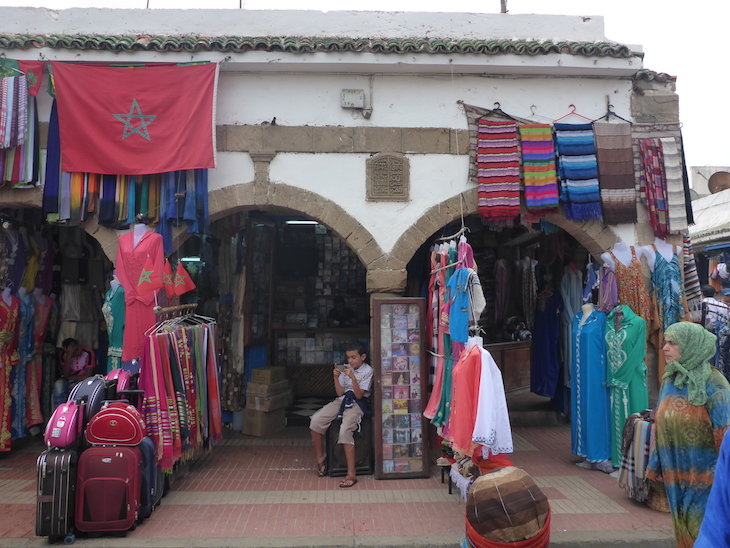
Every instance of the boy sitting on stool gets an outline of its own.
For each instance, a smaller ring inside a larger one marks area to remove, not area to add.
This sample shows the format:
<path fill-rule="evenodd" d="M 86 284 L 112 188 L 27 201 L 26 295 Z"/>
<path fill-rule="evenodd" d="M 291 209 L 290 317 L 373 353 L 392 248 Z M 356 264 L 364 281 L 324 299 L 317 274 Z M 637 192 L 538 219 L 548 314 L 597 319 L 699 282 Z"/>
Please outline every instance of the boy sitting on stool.
<path fill-rule="evenodd" d="M 372 367 L 365 363 L 366 351 L 364 344 L 354 340 L 345 347 L 348 362 L 345 366 L 335 365 L 333 372 L 335 390 L 338 397 L 317 411 L 311 418 L 310 427 L 317 465 L 317 472 L 320 477 L 325 476 L 327 471 L 326 454 L 324 447 L 324 436 L 332 421 L 341 416 L 342 420 L 339 432 L 338 445 L 342 443 L 347 463 L 347 474 L 340 484 L 340 488 L 349 488 L 357 483 L 356 475 L 355 452 L 353 433 L 358 426 L 363 416 L 371 414 L 364 399 L 369 396 L 373 373 Z"/>

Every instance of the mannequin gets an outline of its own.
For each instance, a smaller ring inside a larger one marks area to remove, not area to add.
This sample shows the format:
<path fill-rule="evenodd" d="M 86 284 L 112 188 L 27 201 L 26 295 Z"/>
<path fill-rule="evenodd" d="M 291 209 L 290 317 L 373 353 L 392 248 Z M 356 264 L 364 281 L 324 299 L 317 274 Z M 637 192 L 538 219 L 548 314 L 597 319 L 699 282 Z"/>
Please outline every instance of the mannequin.
<path fill-rule="evenodd" d="M 28 290 L 24 287 L 21 287 L 18 291 L 18 295 L 22 300 L 26 301 L 27 291 Z"/>
<path fill-rule="evenodd" d="M 632 246 L 630 246 L 621 241 L 616 243 L 611 251 L 616 258 L 625 266 L 628 267 L 632 259 Z M 613 271 L 615 271 L 616 265 L 611 253 L 607 251 L 600 256 L 604 264 Z M 634 250 L 639 261 L 643 255 L 645 255 L 644 247 L 635 247 Z"/>
<path fill-rule="evenodd" d="M 595 306 L 591 303 L 586 303 L 581 306 L 582 316 L 581 314 L 580 325 L 582 327 L 593 312 Z"/>
<path fill-rule="evenodd" d="M 116 290 L 120 285 L 120 283 L 116 276 L 114 276 L 110 282 L 110 287 L 112 291 L 116 291 Z"/>
<path fill-rule="evenodd" d="M 673 255 L 679 253 L 679 247 L 667 243 L 666 241 L 656 237 L 653 245 L 656 246 L 657 250 L 667 262 L 671 262 Z M 654 272 L 656 254 L 652 245 L 647 245 L 640 248 L 645 254 L 650 271 Z"/>
<path fill-rule="evenodd" d="M 42 305 L 46 305 L 46 296 L 45 296 L 40 288 L 36 287 L 33 291 L 33 295 L 38 302 Z"/>
<path fill-rule="evenodd" d="M 4 302 L 8 305 L 12 304 L 11 295 L 11 287 L 7 286 L 2 292 L 2 298 Z"/>
<path fill-rule="evenodd" d="M 470 336 L 467 341 L 466 345 L 466 349 L 469 350 L 475 346 L 483 347 L 483 338 L 480 336 Z"/>
<path fill-rule="evenodd" d="M 133 246 L 135 249 L 144 235 L 148 230 L 146 225 L 138 223 L 133 226 Z"/>

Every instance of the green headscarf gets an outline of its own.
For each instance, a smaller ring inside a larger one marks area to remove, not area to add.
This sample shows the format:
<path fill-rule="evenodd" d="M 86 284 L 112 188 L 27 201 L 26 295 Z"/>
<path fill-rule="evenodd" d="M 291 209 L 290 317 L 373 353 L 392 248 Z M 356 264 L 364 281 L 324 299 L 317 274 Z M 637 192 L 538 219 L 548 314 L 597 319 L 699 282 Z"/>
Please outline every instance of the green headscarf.
<path fill-rule="evenodd" d="M 672 380 L 675 386 L 680 389 L 687 385 L 689 403 L 698 406 L 703 406 L 707 402 L 706 384 L 711 372 L 711 366 L 708 360 L 714 357 L 716 350 L 716 336 L 700 325 L 690 322 L 682 321 L 669 326 L 665 332 L 665 338 L 678 346 L 680 350 L 680 359 L 666 364 L 666 371 L 662 379 Z"/>

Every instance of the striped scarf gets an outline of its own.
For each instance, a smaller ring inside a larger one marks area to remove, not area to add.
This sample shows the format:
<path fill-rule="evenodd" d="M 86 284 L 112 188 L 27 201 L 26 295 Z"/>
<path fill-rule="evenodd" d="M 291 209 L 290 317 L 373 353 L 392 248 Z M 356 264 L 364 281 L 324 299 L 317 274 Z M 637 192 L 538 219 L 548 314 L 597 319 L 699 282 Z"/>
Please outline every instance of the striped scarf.
<path fill-rule="evenodd" d="M 684 282 L 685 294 L 691 318 L 694 321 L 700 321 L 703 295 L 702 294 L 697 270 L 695 257 L 689 233 L 685 233 L 683 237 L 684 269 Z"/>
<path fill-rule="evenodd" d="M 593 129 L 592 124 L 554 124 L 556 132 L 556 147 L 558 155 L 558 172 L 561 182 L 561 198 L 563 202 L 566 219 L 571 220 L 585 221 L 593 219 L 602 219 L 601 200 L 598 179 L 598 171 Z"/>
<path fill-rule="evenodd" d="M 27 81 L 24 75 L 22 76 L 0 78 L 0 149 L 8 149 L 26 143 L 28 118 L 28 96 Z"/>
<path fill-rule="evenodd" d="M 476 156 L 478 189 L 478 212 L 486 221 L 510 223 L 519 218 L 520 208 L 520 164 L 519 160 L 516 122 L 489 120 L 478 119 L 477 152 Z"/>
<path fill-rule="evenodd" d="M 647 208 L 650 223 L 656 237 L 665 239 L 669 232 L 669 223 L 667 211 L 667 181 L 664 164 L 664 157 L 661 140 L 652 138 L 639 139 L 639 145 L 642 169 L 640 174 L 641 196 Z"/>
<path fill-rule="evenodd" d="M 627 123 L 594 123 L 595 141 L 599 175 L 599 181 L 604 222 L 609 225 L 624 224 L 633 224 L 637 223 L 636 194 L 631 134 L 631 126 Z"/>
<path fill-rule="evenodd" d="M 555 152 L 551 126 L 547 124 L 531 124 L 519 126 L 522 149 L 522 162 L 523 168 L 526 206 L 528 211 L 534 215 L 542 217 L 559 212 L 559 200 L 555 159 Z"/>
<path fill-rule="evenodd" d="M 685 198 L 682 165 L 680 157 L 680 153 L 677 142 L 674 138 L 662 138 L 660 139 L 664 156 L 664 162 L 666 178 L 668 220 L 670 233 L 681 233 L 686 231 L 688 227 L 688 223 L 687 214 L 685 206 Z"/>
<path fill-rule="evenodd" d="M 651 446 L 651 429 L 652 423 L 642 419 L 641 414 L 636 413 L 628 416 L 623 430 L 622 453 L 618 483 L 619 487 L 625 489 L 629 497 L 641 502 L 646 501 L 648 494 L 648 483 L 646 479 L 646 470 L 649 458 Z"/>

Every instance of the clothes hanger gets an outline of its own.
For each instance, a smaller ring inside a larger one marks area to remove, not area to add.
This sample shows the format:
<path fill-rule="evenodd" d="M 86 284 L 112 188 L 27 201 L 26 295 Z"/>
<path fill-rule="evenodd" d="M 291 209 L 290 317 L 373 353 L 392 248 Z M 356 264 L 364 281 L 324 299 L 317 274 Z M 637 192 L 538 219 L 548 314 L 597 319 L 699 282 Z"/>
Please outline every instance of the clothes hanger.
<path fill-rule="evenodd" d="M 596 122 L 605 118 L 607 122 L 610 122 L 610 117 L 612 116 L 630 124 L 634 123 L 626 119 L 615 113 L 612 109 L 613 104 L 612 106 L 609 102 L 607 105 L 607 110 L 606 114 L 592 121 Z"/>
<path fill-rule="evenodd" d="M 593 122 L 594 120 L 577 112 L 576 111 L 576 107 L 574 104 L 570 104 L 569 106 L 572 110 L 568 113 L 554 120 L 553 121 L 553 122 L 557 122 L 566 118 L 572 115 L 574 115 L 589 121 L 589 122 Z"/>
<path fill-rule="evenodd" d="M 530 118 L 537 117 L 541 118 L 550 122 L 553 120 L 549 118 L 536 113 L 535 110 L 537 108 L 534 104 L 530 106 L 531 114 L 527 117 L 528 121 Z M 536 123 L 540 123 L 539 121 L 535 120 Z"/>

